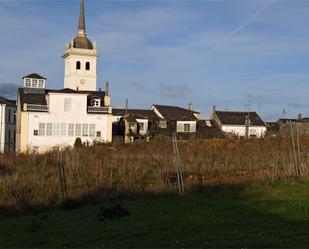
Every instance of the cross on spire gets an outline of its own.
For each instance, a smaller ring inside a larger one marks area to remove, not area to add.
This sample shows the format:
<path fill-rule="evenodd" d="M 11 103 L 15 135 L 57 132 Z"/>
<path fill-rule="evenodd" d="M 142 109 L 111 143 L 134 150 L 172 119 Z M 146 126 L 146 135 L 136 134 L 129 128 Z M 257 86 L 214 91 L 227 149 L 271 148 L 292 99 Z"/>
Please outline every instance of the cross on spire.
<path fill-rule="evenodd" d="M 81 36 L 86 36 L 86 32 L 85 17 L 84 4 L 84 0 L 81 0 L 80 3 L 80 13 L 79 18 L 78 31 L 78 35 Z"/>

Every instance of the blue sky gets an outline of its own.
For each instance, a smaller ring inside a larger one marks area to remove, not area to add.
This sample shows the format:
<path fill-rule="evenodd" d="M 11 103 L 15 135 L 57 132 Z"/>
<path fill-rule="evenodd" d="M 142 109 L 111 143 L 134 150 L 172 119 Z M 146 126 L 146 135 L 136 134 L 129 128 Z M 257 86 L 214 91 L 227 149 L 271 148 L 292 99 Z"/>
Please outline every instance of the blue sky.
<path fill-rule="evenodd" d="M 218 109 L 247 110 L 246 103 L 251 99 L 251 109 L 258 111 L 258 105 L 263 118 L 267 121 L 277 119 L 285 109 L 285 116 L 293 117 L 302 112 L 305 116 L 309 116 L 309 1 L 232 0 L 188 1 L 175 0 L 167 1 L 111 1 L 85 0 L 87 34 L 89 38 L 96 41 L 100 56 L 98 63 L 98 87 L 103 87 L 106 80 L 110 81 L 110 90 L 113 107 L 123 107 L 127 97 L 131 108 L 149 108 L 153 103 L 177 105 L 186 107 L 191 100 L 195 109 L 200 111 L 208 117 L 214 104 Z M 11 98 L 15 93 L 16 86 L 21 84 L 21 77 L 32 72 L 40 73 L 48 78 L 48 88 L 63 88 L 63 61 L 61 57 L 67 43 L 76 33 L 79 8 L 79 0 L 54 1 L 44 0 L 0 0 L 0 94 Z"/>

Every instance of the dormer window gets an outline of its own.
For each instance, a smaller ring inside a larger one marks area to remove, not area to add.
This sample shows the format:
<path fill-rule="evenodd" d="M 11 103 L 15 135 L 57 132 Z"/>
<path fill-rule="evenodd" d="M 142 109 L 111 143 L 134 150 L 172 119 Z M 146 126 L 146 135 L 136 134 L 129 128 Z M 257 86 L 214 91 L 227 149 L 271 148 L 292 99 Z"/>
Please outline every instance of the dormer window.
<path fill-rule="evenodd" d="M 33 88 L 37 88 L 38 86 L 38 80 L 36 79 L 32 79 L 32 86 Z"/>
<path fill-rule="evenodd" d="M 31 87 L 31 79 L 27 78 L 25 80 L 25 87 Z"/>
<path fill-rule="evenodd" d="M 23 77 L 24 83 L 24 87 L 27 88 L 38 88 L 43 89 L 45 88 L 46 78 L 45 78 L 38 74 L 34 73 Z"/>
<path fill-rule="evenodd" d="M 101 100 L 99 99 L 93 99 L 92 102 L 92 106 L 96 107 L 100 107 L 101 105 Z"/>
<path fill-rule="evenodd" d="M 39 82 L 38 85 L 39 88 L 44 88 L 44 81 L 45 80 L 41 79 L 37 82 Z"/>

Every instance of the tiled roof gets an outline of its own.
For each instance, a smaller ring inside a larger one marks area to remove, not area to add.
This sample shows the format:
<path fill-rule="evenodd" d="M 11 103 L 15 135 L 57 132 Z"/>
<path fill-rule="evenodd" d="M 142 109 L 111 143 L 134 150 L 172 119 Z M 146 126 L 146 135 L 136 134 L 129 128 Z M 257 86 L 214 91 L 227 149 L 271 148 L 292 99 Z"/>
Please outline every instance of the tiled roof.
<path fill-rule="evenodd" d="M 243 112 L 223 111 L 215 111 L 215 113 L 222 124 L 237 125 L 245 125 L 247 115 L 249 114 L 248 112 Z M 250 119 L 250 124 L 256 126 L 265 126 L 265 124 L 264 122 L 259 116 L 256 112 L 250 112 Z"/>
<path fill-rule="evenodd" d="M 198 112 L 192 111 L 188 109 L 183 108 L 176 106 L 157 105 L 154 105 L 154 106 L 164 118 L 164 119 L 168 120 L 187 121 L 196 121 L 197 119 L 197 117 L 193 114 L 198 114 Z"/>

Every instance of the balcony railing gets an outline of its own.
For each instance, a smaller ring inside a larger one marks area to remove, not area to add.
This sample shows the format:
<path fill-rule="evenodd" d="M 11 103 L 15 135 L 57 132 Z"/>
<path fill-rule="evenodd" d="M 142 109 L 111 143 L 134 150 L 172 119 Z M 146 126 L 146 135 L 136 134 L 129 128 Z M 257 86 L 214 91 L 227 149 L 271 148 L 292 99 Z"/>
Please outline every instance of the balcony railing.
<path fill-rule="evenodd" d="M 30 111 L 37 111 L 44 112 L 48 112 L 49 108 L 47 105 L 43 105 L 31 104 L 27 104 L 27 110 Z"/>
<path fill-rule="evenodd" d="M 109 107 L 97 107 L 89 106 L 88 108 L 87 106 L 88 113 L 109 113 Z"/>

